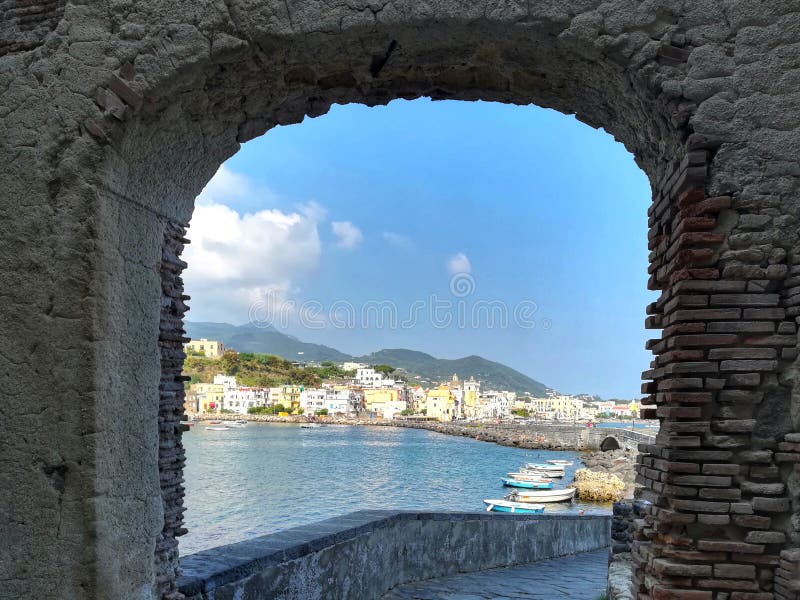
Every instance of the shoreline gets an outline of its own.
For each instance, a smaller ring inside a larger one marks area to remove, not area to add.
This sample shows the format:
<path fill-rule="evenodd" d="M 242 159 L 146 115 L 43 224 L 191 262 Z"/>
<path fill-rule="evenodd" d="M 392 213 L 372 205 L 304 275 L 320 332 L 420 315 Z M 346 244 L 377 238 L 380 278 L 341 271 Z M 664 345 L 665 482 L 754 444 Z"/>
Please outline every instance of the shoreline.
<path fill-rule="evenodd" d="M 327 417 L 310 419 L 302 414 L 283 417 L 270 415 L 212 414 L 199 413 L 193 416 L 200 421 L 234 421 L 241 420 L 250 422 L 294 424 L 306 424 L 311 423 L 356 426 L 391 427 L 421 429 L 445 435 L 462 437 L 515 448 L 538 450 L 571 451 L 586 453 L 593 451 L 577 443 L 574 433 L 580 429 L 566 424 L 569 432 L 566 437 L 572 437 L 573 440 L 559 439 L 559 433 L 568 433 L 557 426 L 524 425 L 512 423 L 474 423 L 467 425 L 450 422 Z"/>

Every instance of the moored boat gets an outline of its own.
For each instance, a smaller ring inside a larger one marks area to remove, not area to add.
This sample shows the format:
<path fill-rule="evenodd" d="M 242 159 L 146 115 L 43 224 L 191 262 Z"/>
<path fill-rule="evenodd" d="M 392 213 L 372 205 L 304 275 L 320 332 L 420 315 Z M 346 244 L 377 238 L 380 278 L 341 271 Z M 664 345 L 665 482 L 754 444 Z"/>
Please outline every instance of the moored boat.
<path fill-rule="evenodd" d="M 523 472 L 511 472 L 506 475 L 510 478 L 521 480 L 532 481 L 551 482 L 552 480 L 540 474 L 529 473 Z"/>
<path fill-rule="evenodd" d="M 573 461 L 560 459 L 549 459 L 545 461 L 545 462 L 551 465 L 562 466 L 562 467 L 573 466 Z"/>
<path fill-rule="evenodd" d="M 226 431 L 230 429 L 229 427 L 223 426 L 206 426 L 205 428 L 206 430 L 215 431 Z"/>
<path fill-rule="evenodd" d="M 530 489 L 551 489 L 553 485 L 552 482 L 532 481 L 528 481 L 509 478 L 501 478 L 505 486 L 512 487 Z"/>
<path fill-rule="evenodd" d="M 513 502 L 503 499 L 483 499 L 484 502 L 487 506 L 487 511 L 501 512 L 521 514 L 540 514 L 544 512 L 544 506 L 535 504 Z"/>
<path fill-rule="evenodd" d="M 532 503 L 530 502 L 539 503 L 564 502 L 572 501 L 576 492 L 575 488 L 567 488 L 563 489 L 550 489 L 530 491 L 515 491 L 506 496 L 506 499 L 517 502 Z"/>
<path fill-rule="evenodd" d="M 564 470 L 556 471 L 549 471 L 529 469 L 525 468 L 520 470 L 522 473 L 537 476 L 548 478 L 562 478 L 566 475 Z"/>
<path fill-rule="evenodd" d="M 524 466 L 525 469 L 535 470 L 554 471 L 564 470 L 564 465 L 551 464 L 546 462 L 544 463 L 526 463 Z"/>
<path fill-rule="evenodd" d="M 226 424 L 230 427 L 243 427 L 247 425 L 247 421 L 243 420 L 237 420 L 229 422 Z"/>

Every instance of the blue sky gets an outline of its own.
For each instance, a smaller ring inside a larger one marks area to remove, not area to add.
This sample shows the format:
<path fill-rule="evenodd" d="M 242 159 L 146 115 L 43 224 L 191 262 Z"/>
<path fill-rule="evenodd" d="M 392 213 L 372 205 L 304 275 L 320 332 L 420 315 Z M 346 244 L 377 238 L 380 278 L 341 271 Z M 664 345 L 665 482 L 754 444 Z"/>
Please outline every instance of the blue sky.
<path fill-rule="evenodd" d="M 449 359 L 474 354 L 502 362 L 566 393 L 592 392 L 607 397 L 637 397 L 641 372 L 651 360 L 645 350 L 644 307 L 656 296 L 647 290 L 646 210 L 651 197 L 648 182 L 624 147 L 607 134 L 551 110 L 487 103 L 420 101 L 396 101 L 385 107 L 335 106 L 324 116 L 273 130 L 246 145 L 224 165 L 200 196 L 191 229 L 186 282 L 193 299 L 190 320 L 269 323 L 306 341 L 323 343 L 355 355 L 385 348 L 411 348 Z"/>

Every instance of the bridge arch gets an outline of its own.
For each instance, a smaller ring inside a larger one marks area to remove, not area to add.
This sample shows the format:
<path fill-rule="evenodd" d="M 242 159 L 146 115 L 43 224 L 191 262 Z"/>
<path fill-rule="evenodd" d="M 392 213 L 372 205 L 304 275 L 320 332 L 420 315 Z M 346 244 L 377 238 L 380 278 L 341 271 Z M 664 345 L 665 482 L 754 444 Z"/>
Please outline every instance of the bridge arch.
<path fill-rule="evenodd" d="M 647 326 L 665 331 L 648 345 L 656 356 L 644 383 L 648 416 L 662 418 L 666 437 L 654 445 L 651 464 L 668 450 L 674 460 L 699 466 L 712 454 L 716 472 L 735 472 L 751 445 L 786 444 L 772 459 L 776 483 L 794 485 L 774 461 L 794 451 L 800 418 L 791 394 L 796 385 L 796 323 L 800 298 L 796 197 L 800 190 L 795 161 L 800 132 L 790 73 L 794 54 L 775 50 L 800 41 L 793 12 L 783 3 L 762 3 L 755 15 L 749 2 L 652 4 L 622 0 L 483 2 L 299 3 L 267 0 L 187 1 L 142 0 L 130 11 L 100 3 L 60 3 L 41 18 L 11 11 L 0 31 L 0 148 L 0 275 L 11 284 L 0 297 L 4 345 L 0 368 L 8 399 L 3 409 L 21 419 L 3 419 L 2 439 L 11 441 L 0 468 L 0 504 L 15 508 L 3 526 L 20 543 L 11 556 L 0 553 L 0 579 L 21 586 L 11 596 L 126 598 L 174 597 L 179 568 L 177 538 L 182 532 L 182 454 L 180 434 L 183 297 L 180 254 L 195 195 L 240 144 L 278 125 L 324 113 L 332 103 L 382 104 L 396 98 L 430 97 L 540 104 L 605 128 L 631 151 L 653 186 L 650 214 L 650 287 L 663 293 L 648 309 Z M 653 468 L 642 468 L 643 496 L 660 508 L 649 538 L 656 552 L 677 534 L 691 547 L 701 539 L 745 540 L 751 532 L 745 522 L 693 521 L 691 532 L 682 524 L 704 510 L 656 484 Z M 667 579 L 644 560 L 637 566 L 637 593 L 644 599 L 669 586 L 693 590 L 695 581 Z M 772 525 L 791 537 L 787 504 Z M 730 480 L 745 502 L 757 507 L 752 490 Z M 783 545 L 767 541 L 763 549 L 776 555 Z M 732 432 L 741 451 L 724 446 Z M 771 589 L 768 584 L 753 578 L 751 589 Z"/>
<path fill-rule="evenodd" d="M 612 436 L 607 436 L 601 441 L 600 446 L 600 450 L 604 452 L 614 450 L 620 449 L 622 447 L 619 441 L 616 437 Z"/>

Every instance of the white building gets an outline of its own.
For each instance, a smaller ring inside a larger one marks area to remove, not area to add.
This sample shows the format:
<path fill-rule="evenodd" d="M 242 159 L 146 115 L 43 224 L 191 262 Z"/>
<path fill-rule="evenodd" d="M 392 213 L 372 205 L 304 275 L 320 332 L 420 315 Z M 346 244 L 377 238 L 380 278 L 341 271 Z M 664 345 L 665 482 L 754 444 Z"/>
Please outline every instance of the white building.
<path fill-rule="evenodd" d="M 341 414 L 350 416 L 356 414 L 360 400 L 353 390 L 345 388 L 327 390 L 326 399 L 326 407 L 330 415 Z"/>
<path fill-rule="evenodd" d="M 354 362 L 345 362 L 341 364 L 341 369 L 345 371 L 358 371 L 359 369 L 363 369 L 368 367 L 368 365 L 364 363 Z"/>
<path fill-rule="evenodd" d="M 263 388 L 236 387 L 234 388 L 225 389 L 222 409 L 228 410 L 242 414 L 247 414 L 249 408 L 267 405 L 268 394 L 268 390 Z"/>
<path fill-rule="evenodd" d="M 380 404 L 383 410 L 381 416 L 385 419 L 392 419 L 400 415 L 400 413 L 408 408 L 408 403 L 404 400 L 399 400 L 395 401 L 391 401 Z"/>
<path fill-rule="evenodd" d="M 305 389 L 300 393 L 299 404 L 300 407 L 306 415 L 313 415 L 320 410 L 327 408 L 326 402 L 327 396 L 327 390 L 321 389 Z"/>
<path fill-rule="evenodd" d="M 356 372 L 355 383 L 363 387 L 371 387 L 376 388 L 383 387 L 387 382 L 385 381 L 382 373 L 376 372 L 374 368 L 359 368 Z M 394 383 L 392 380 L 392 386 Z"/>
<path fill-rule="evenodd" d="M 222 385 L 225 390 L 233 389 L 237 387 L 237 382 L 235 376 L 229 376 L 222 374 L 218 374 L 214 376 L 213 383 L 217 385 Z"/>
<path fill-rule="evenodd" d="M 510 416 L 511 409 L 514 399 L 510 400 L 508 395 L 504 392 L 488 391 L 480 396 L 478 411 L 479 418 L 504 418 Z"/>
<path fill-rule="evenodd" d="M 341 414 L 350 416 L 356 414 L 359 399 L 355 392 L 347 388 L 325 388 L 321 389 L 307 389 L 300 393 L 300 406 L 306 415 L 314 415 L 319 411 L 325 409 L 328 415 L 332 415 Z"/>

